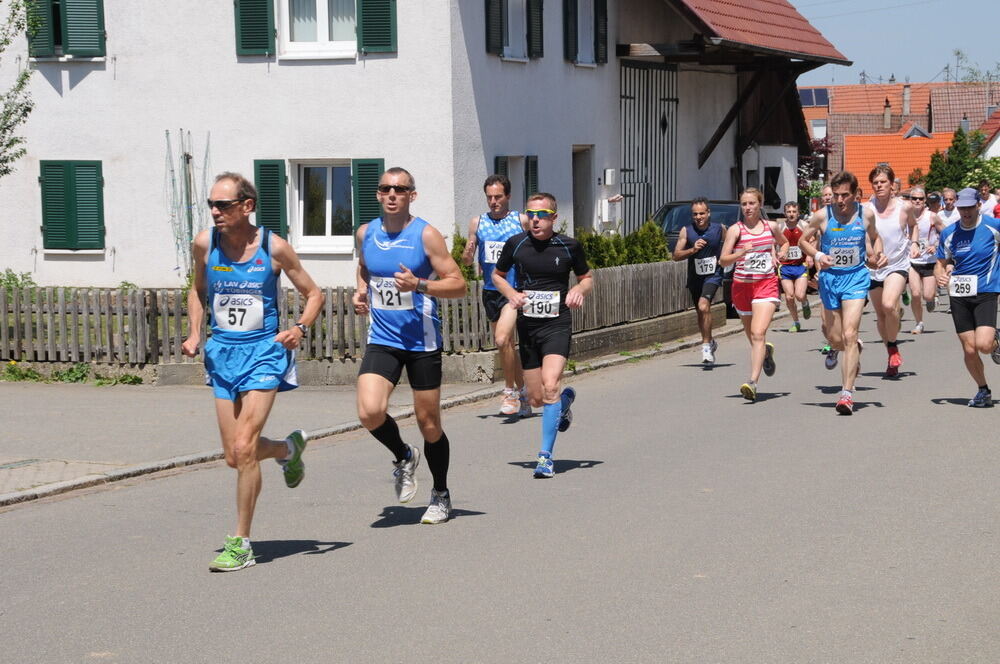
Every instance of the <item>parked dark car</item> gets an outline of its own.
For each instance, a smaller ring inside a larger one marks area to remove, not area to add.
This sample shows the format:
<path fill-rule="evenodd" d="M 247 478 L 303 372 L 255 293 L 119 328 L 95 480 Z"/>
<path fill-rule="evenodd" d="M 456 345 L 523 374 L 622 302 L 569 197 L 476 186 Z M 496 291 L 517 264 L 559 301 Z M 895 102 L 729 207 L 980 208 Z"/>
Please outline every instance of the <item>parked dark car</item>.
<path fill-rule="evenodd" d="M 690 201 L 672 201 L 663 205 L 653 214 L 652 219 L 664 232 L 671 255 L 674 251 L 678 238 L 680 229 L 691 221 Z M 723 224 L 727 229 L 739 219 L 740 209 L 739 203 L 735 201 L 710 201 L 711 220 Z M 727 318 L 738 318 L 732 306 L 731 296 L 732 270 L 730 266 L 724 273 L 722 296 L 727 308 Z"/>

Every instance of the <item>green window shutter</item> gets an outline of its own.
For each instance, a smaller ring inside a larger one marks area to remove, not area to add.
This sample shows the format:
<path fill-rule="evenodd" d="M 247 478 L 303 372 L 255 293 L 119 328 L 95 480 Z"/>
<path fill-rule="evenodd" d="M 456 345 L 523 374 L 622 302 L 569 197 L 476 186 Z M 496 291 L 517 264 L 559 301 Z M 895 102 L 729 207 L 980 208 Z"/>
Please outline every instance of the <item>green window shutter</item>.
<path fill-rule="evenodd" d="M 526 198 L 525 203 L 527 202 L 527 197 L 539 192 L 538 173 L 538 156 L 525 156 L 524 171 L 525 193 Z"/>
<path fill-rule="evenodd" d="M 607 0 L 594 0 L 594 12 L 595 42 L 594 46 L 595 62 L 599 64 L 606 64 L 608 61 L 608 15 Z"/>
<path fill-rule="evenodd" d="M 498 55 L 502 55 L 504 48 L 504 41 L 506 14 L 503 0 L 485 0 L 486 46 L 487 53 Z"/>
<path fill-rule="evenodd" d="M 103 182 L 101 162 L 76 162 L 72 164 L 76 219 L 76 239 L 74 249 L 104 249 L 103 197 Z"/>
<path fill-rule="evenodd" d="M 544 54 L 543 11 L 543 0 L 527 0 L 527 52 L 529 58 L 542 58 Z"/>
<path fill-rule="evenodd" d="M 564 46 L 564 55 L 565 59 L 571 62 L 576 62 L 578 55 L 578 4 L 577 0 L 563 0 L 563 24 Z"/>
<path fill-rule="evenodd" d="M 27 5 L 28 22 L 29 57 L 51 57 L 55 55 L 54 30 L 51 0 L 50 1 L 32 2 Z"/>
<path fill-rule="evenodd" d="M 100 161 L 41 161 L 41 171 L 43 248 L 48 249 L 104 249 L 103 188 L 102 166 Z"/>
<path fill-rule="evenodd" d="M 287 205 L 286 170 L 284 160 L 254 160 L 254 174 L 255 186 L 258 192 L 258 198 L 256 210 L 256 225 L 270 230 L 283 238 L 287 238 Z"/>
<path fill-rule="evenodd" d="M 382 212 L 381 206 L 376 197 L 376 193 L 380 177 L 385 170 L 384 159 L 357 159 L 352 161 L 352 178 L 354 225 L 354 229 L 380 216 Z"/>
<path fill-rule="evenodd" d="M 275 31 L 274 0 L 234 0 L 235 10 L 236 38 L 236 55 L 270 55 L 275 53 Z"/>
<path fill-rule="evenodd" d="M 91 57 L 100 57 L 106 55 L 105 41 L 105 30 L 103 6 L 103 0 L 61 0 L 60 7 L 60 13 L 62 32 L 63 52 L 68 55 Z"/>
<path fill-rule="evenodd" d="M 357 23 L 358 45 L 358 50 L 364 53 L 391 52 L 397 52 L 397 31 L 396 0 L 358 0 L 358 19 Z"/>
<path fill-rule="evenodd" d="M 507 177 L 509 177 L 509 164 L 507 156 L 495 156 L 493 173 Z"/>

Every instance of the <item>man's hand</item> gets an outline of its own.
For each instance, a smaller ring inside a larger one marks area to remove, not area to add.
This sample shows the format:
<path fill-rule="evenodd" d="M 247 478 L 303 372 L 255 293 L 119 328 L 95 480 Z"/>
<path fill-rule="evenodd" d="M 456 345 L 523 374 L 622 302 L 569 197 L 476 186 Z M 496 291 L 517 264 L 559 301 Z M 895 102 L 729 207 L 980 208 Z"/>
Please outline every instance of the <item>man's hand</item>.
<path fill-rule="evenodd" d="M 833 257 L 828 254 L 824 254 L 818 261 L 818 265 L 820 269 L 824 269 L 833 267 L 834 263 Z"/>
<path fill-rule="evenodd" d="M 578 286 L 574 286 L 567 294 L 566 299 L 566 304 L 569 308 L 574 309 L 579 308 L 583 305 L 585 298 L 584 294 L 580 290 Z"/>
<path fill-rule="evenodd" d="M 707 241 L 703 238 L 699 238 L 693 245 L 693 251 L 699 251 L 707 245 Z"/>
<path fill-rule="evenodd" d="M 355 313 L 359 315 L 366 315 L 369 313 L 368 298 L 368 290 L 357 289 L 352 296 L 352 305 L 353 303 Z"/>
<path fill-rule="evenodd" d="M 191 335 L 183 342 L 181 348 L 183 355 L 193 358 L 197 355 L 199 349 L 200 339 L 199 335 Z"/>
<path fill-rule="evenodd" d="M 942 273 L 937 279 L 937 285 L 943 288 L 947 288 L 949 286 L 950 278 L 954 269 L 954 265 L 950 264 L 945 267 L 943 274 Z"/>
<path fill-rule="evenodd" d="M 297 327 L 293 327 L 291 328 L 280 332 L 275 336 L 274 341 L 281 344 L 287 349 L 292 350 L 297 349 L 300 345 L 301 340 L 304 336 L 304 333 Z"/>
<path fill-rule="evenodd" d="M 401 292 L 408 292 L 415 291 L 419 283 L 419 278 L 407 267 L 400 263 L 400 271 L 394 274 L 395 282 L 397 289 Z"/>
<path fill-rule="evenodd" d="M 522 309 L 526 301 L 525 295 L 521 292 L 517 291 L 508 300 L 508 306 L 516 310 Z"/>

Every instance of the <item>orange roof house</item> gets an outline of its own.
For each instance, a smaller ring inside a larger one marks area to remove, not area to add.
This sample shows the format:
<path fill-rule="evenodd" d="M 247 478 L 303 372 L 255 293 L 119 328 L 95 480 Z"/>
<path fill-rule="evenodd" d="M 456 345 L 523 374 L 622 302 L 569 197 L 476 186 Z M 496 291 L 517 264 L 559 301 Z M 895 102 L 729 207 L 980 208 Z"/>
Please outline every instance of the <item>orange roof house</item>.
<path fill-rule="evenodd" d="M 909 123 L 895 134 L 844 135 L 844 169 L 853 173 L 861 180 L 865 179 L 872 168 L 878 163 L 887 162 L 906 187 L 908 174 L 919 168 L 926 174 L 929 169 L 932 154 L 936 151 L 944 152 L 949 148 L 954 134 L 950 132 L 938 132 L 927 137 L 918 131 L 912 133 L 913 125 Z M 907 138 L 907 133 L 916 134 Z"/>

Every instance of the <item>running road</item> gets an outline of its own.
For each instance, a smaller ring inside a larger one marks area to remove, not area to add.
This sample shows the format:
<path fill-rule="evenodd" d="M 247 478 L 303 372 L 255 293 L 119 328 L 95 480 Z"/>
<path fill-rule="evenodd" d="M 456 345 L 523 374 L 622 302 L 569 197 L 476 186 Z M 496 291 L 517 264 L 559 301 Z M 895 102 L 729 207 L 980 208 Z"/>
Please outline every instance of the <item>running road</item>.
<path fill-rule="evenodd" d="M 555 479 L 532 480 L 539 419 L 505 424 L 492 401 L 453 409 L 443 415 L 452 446 L 453 521 L 439 526 L 418 525 L 431 485 L 425 465 L 418 470 L 418 503 L 395 505 L 388 453 L 366 435 L 350 434 L 308 449 L 306 478 L 300 489 L 285 490 L 276 465 L 264 464 L 265 484 L 254 525 L 257 566 L 231 574 L 210 574 L 206 568 L 233 519 L 234 472 L 218 463 L 15 507 L 0 513 L 0 621 L 4 661 L 17 662 L 691 662 L 1000 662 L 999 452 L 996 433 L 1000 409 L 976 410 L 964 406 L 975 390 L 965 370 L 949 316 L 936 311 L 920 338 L 904 333 L 902 378 L 881 381 L 886 354 L 875 338 L 873 314 L 864 315 L 861 337 L 866 343 L 854 417 L 839 417 L 833 410 L 841 373 L 823 369 L 816 318 L 798 335 L 772 330 L 779 372 L 760 381 L 761 401 L 745 404 L 736 391 L 746 377 L 747 345 L 742 335 L 722 339 L 715 369 L 702 369 L 699 348 L 579 376 L 573 427 L 557 441 Z M 170 413 L 154 412 L 155 426 L 171 427 Z M 987 361 L 987 375 L 1000 387 L 1000 368 Z M 404 439 L 418 441 L 412 421 L 405 421 Z"/>

